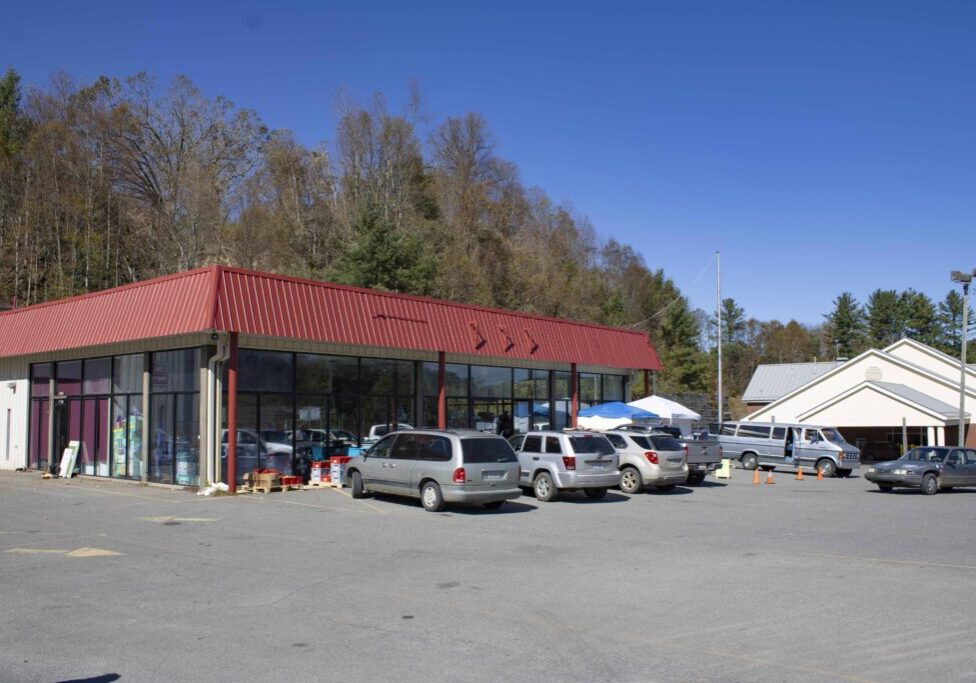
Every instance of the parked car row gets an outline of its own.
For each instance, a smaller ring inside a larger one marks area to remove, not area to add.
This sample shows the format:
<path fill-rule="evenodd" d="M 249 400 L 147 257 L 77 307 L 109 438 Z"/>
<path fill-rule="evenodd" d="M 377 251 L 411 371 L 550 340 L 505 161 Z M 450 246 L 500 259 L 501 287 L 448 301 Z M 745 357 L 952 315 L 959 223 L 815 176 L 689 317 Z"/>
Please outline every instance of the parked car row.
<path fill-rule="evenodd" d="M 415 430 L 391 432 L 347 464 L 345 481 L 355 499 L 371 492 L 390 493 L 418 498 L 428 511 L 439 511 L 448 503 L 481 503 L 493 509 L 529 490 L 542 502 L 552 501 L 562 492 L 582 491 L 587 497 L 596 500 L 603 498 L 609 488 L 618 486 L 626 493 L 638 493 L 646 488 L 667 491 L 689 480 L 688 448 L 671 435 L 653 431 L 613 430 L 602 432 L 575 430 L 538 430 L 516 435 L 509 439 L 483 432 Z"/>

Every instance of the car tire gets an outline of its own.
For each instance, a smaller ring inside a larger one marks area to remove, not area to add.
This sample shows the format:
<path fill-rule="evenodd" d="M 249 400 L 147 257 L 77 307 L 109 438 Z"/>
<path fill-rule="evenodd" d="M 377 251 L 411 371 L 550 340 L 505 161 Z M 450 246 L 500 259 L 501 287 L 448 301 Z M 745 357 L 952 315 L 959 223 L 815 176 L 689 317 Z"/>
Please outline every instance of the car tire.
<path fill-rule="evenodd" d="M 533 489 L 535 496 L 539 501 L 546 502 L 552 501 L 557 496 L 557 490 L 550 474 L 546 472 L 540 472 L 536 477 L 533 484 Z"/>
<path fill-rule="evenodd" d="M 626 467 L 621 471 L 620 482 L 620 487 L 623 492 L 629 494 L 636 494 L 641 492 L 643 488 L 643 484 L 642 477 L 639 471 L 633 467 Z"/>
<path fill-rule="evenodd" d="M 586 497 L 592 500 L 599 500 L 605 497 L 608 489 L 603 487 L 597 488 L 588 488 L 584 489 Z"/>
<path fill-rule="evenodd" d="M 655 487 L 658 492 L 670 492 L 676 488 L 676 484 L 666 484 L 664 485 L 659 485 Z"/>
<path fill-rule="evenodd" d="M 693 472 L 688 475 L 687 483 L 694 486 L 698 485 L 704 482 L 706 475 L 704 472 Z"/>
<path fill-rule="evenodd" d="M 750 470 L 755 470 L 758 466 L 758 459 L 756 455 L 751 453 L 747 453 L 742 456 L 741 462 L 743 469 Z"/>
<path fill-rule="evenodd" d="M 435 482 L 429 481 L 424 483 L 421 489 L 421 502 L 425 510 L 429 512 L 438 512 L 444 509 L 445 503 L 439 485 Z"/>
<path fill-rule="evenodd" d="M 878 483 L 877 485 L 880 491 L 885 492 L 891 492 L 893 489 L 893 485 L 885 483 Z"/>
<path fill-rule="evenodd" d="M 929 472 L 923 475 L 920 489 L 923 494 L 928 495 L 933 495 L 937 493 L 939 488 L 937 478 L 934 473 Z"/>
<path fill-rule="evenodd" d="M 818 460 L 815 467 L 816 471 L 820 473 L 825 478 L 829 478 L 835 476 L 837 469 L 833 461 L 823 458 Z"/>
<path fill-rule="evenodd" d="M 355 499 L 360 499 L 365 497 L 365 489 L 361 475 L 358 471 L 353 471 L 350 475 L 350 479 L 351 497 Z"/>
<path fill-rule="evenodd" d="M 484 507 L 491 510 L 495 510 L 502 507 L 506 501 L 503 500 L 499 501 L 494 501 L 483 503 Z"/>

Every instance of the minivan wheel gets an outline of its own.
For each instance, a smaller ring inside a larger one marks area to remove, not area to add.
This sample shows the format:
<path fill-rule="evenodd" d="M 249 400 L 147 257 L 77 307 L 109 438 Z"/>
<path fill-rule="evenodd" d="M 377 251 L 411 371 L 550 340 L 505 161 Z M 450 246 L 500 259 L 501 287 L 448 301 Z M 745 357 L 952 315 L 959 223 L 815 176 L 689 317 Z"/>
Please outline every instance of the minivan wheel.
<path fill-rule="evenodd" d="M 824 458 L 816 462 L 816 470 L 825 478 L 829 478 L 834 476 L 837 470 L 836 466 L 832 460 Z"/>
<path fill-rule="evenodd" d="M 590 499 L 594 500 L 598 500 L 604 498 L 607 492 L 607 488 L 601 488 L 588 488 L 584 489 L 586 496 Z"/>
<path fill-rule="evenodd" d="M 640 473 L 636 468 L 630 467 L 626 467 L 621 471 L 620 487 L 623 492 L 629 494 L 634 494 L 638 493 L 642 490 L 643 486 L 642 478 Z"/>
<path fill-rule="evenodd" d="M 428 481 L 421 487 L 421 501 L 424 509 L 430 512 L 438 512 L 444 509 L 445 505 L 439 485 L 433 481 Z"/>
<path fill-rule="evenodd" d="M 350 476 L 351 484 L 351 498 L 358 499 L 365 497 L 365 492 L 361 474 L 357 471 L 353 471 Z"/>
<path fill-rule="evenodd" d="M 934 495 L 938 490 L 938 482 L 935 474 L 932 473 L 928 473 L 923 476 L 921 484 L 921 490 L 924 495 Z"/>
<path fill-rule="evenodd" d="M 548 502 L 556 498 L 557 490 L 551 477 L 547 472 L 541 472 L 536 478 L 533 486 L 535 495 L 537 499 L 543 502 Z"/>
<path fill-rule="evenodd" d="M 747 453 L 742 456 L 741 461 L 742 467 L 747 470 L 755 470 L 758 465 L 758 460 L 755 454 Z"/>

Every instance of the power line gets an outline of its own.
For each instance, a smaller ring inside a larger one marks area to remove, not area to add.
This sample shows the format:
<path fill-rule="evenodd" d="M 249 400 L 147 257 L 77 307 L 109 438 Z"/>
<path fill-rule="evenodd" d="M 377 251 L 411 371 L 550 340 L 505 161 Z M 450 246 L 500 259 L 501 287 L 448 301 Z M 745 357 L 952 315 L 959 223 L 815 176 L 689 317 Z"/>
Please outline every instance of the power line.
<path fill-rule="evenodd" d="M 657 318 L 671 308 L 675 304 L 684 297 L 680 294 L 661 309 L 647 318 L 636 323 L 626 326 L 629 327 L 638 327 Z M 691 284 L 694 285 L 700 283 L 702 277 L 715 260 L 715 253 L 713 253 L 711 257 Z"/>

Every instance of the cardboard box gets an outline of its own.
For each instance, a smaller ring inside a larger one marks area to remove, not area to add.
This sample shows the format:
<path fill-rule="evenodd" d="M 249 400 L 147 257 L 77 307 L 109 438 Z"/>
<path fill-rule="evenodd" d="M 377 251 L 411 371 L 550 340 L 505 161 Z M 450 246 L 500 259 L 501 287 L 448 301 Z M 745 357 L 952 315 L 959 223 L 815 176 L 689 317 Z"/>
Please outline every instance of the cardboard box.
<path fill-rule="evenodd" d="M 280 479 L 281 475 L 276 472 L 273 473 L 259 472 L 252 473 L 251 482 L 253 487 L 266 488 L 279 487 L 281 483 Z"/>

